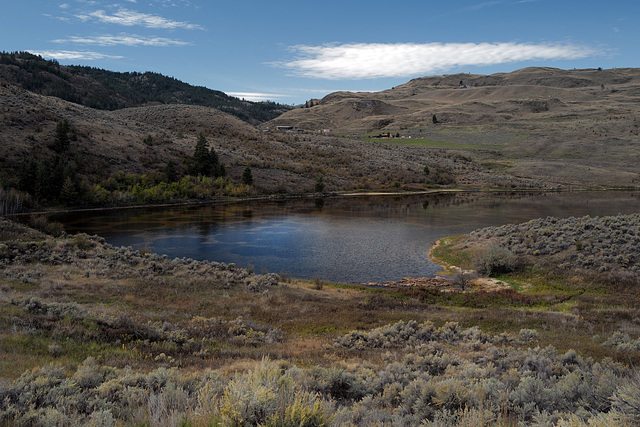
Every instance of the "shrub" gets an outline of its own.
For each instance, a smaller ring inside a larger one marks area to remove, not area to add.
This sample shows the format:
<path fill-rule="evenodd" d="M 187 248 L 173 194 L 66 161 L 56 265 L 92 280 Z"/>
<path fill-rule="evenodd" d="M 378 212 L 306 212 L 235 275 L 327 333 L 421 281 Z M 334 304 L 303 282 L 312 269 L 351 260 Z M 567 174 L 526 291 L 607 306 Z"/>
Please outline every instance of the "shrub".
<path fill-rule="evenodd" d="M 234 378 L 225 389 L 221 401 L 221 413 L 227 423 L 234 425 L 254 425 L 263 424 L 276 413 L 282 402 L 287 400 L 293 396 L 292 382 L 290 377 L 283 374 L 276 364 L 265 358 L 255 369 Z"/>
<path fill-rule="evenodd" d="M 634 340 L 630 338 L 627 334 L 618 331 L 613 333 L 611 337 L 602 344 L 603 346 L 610 347 L 614 348 L 619 351 L 627 351 L 640 350 L 640 339 Z"/>
<path fill-rule="evenodd" d="M 519 335 L 522 342 L 527 343 L 537 339 L 538 337 L 538 333 L 536 330 L 532 329 L 528 329 L 524 328 L 519 331 Z"/>
<path fill-rule="evenodd" d="M 322 401 L 317 395 L 308 393 L 298 392 L 295 396 L 293 403 L 286 407 L 281 420 L 277 415 L 272 415 L 267 422 L 265 426 L 282 427 L 316 427 L 329 425 L 332 417 L 328 415 L 327 403 Z"/>
<path fill-rule="evenodd" d="M 640 424 L 640 371 L 636 370 L 632 376 L 624 383 L 617 388 L 611 399 L 613 407 L 622 414 L 634 424 L 636 425 Z"/>
<path fill-rule="evenodd" d="M 541 379 L 533 377 L 524 377 L 516 389 L 511 392 L 509 397 L 518 412 L 526 419 L 530 419 L 533 415 L 536 409 L 540 411 L 552 409 L 555 404 L 560 404 L 556 400 L 552 389 L 547 388 Z"/>
<path fill-rule="evenodd" d="M 33 228 L 44 233 L 52 236 L 57 237 L 61 236 L 64 232 L 64 227 L 62 223 L 56 222 L 51 222 L 46 215 L 41 214 L 39 215 L 31 215 L 28 221 L 28 225 Z"/>
<path fill-rule="evenodd" d="M 502 274 L 509 273 L 515 270 L 517 265 L 515 256 L 510 250 L 498 245 L 492 245 L 488 251 L 476 260 L 476 268 L 481 275 L 492 276 Z"/>
<path fill-rule="evenodd" d="M 473 283 L 473 281 L 477 278 L 477 274 L 475 272 L 471 272 L 458 269 L 455 273 L 453 277 L 453 284 L 458 287 L 463 291 L 465 291 L 467 287 Z"/>

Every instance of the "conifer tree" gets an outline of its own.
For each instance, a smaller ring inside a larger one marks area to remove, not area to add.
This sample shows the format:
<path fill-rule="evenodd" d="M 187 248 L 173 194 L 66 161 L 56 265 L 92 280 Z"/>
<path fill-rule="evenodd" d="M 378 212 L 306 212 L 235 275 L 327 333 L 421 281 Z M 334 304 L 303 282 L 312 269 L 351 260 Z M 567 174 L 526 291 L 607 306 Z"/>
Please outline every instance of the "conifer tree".
<path fill-rule="evenodd" d="M 169 161 L 165 167 L 163 172 L 165 177 L 165 181 L 171 183 L 177 181 L 177 171 L 175 165 L 173 161 Z"/>
<path fill-rule="evenodd" d="M 251 169 L 248 165 L 244 170 L 243 172 L 242 179 L 243 184 L 248 185 L 252 185 L 253 183 L 253 178 Z"/>
<path fill-rule="evenodd" d="M 208 143 L 204 135 L 201 132 L 195 147 L 194 154 L 194 174 L 208 176 L 210 173 L 210 155 L 209 150 Z"/>
<path fill-rule="evenodd" d="M 60 199 L 67 203 L 71 203 L 75 202 L 78 197 L 78 193 L 76 190 L 76 186 L 71 177 L 67 176 L 64 181 L 60 191 Z"/>
<path fill-rule="evenodd" d="M 33 153 L 27 160 L 23 161 L 22 165 L 19 172 L 18 183 L 19 190 L 35 195 L 35 191 L 37 183 L 38 175 L 38 163 Z"/>
<path fill-rule="evenodd" d="M 210 160 L 211 174 L 215 177 L 224 176 L 226 172 L 223 164 L 219 160 L 219 158 L 213 147 L 211 147 L 210 154 Z"/>
<path fill-rule="evenodd" d="M 51 166 L 49 161 L 45 159 L 38 165 L 37 172 L 37 178 L 35 191 L 35 195 L 37 199 L 41 200 L 45 200 L 55 198 L 53 191 L 51 170 Z"/>
<path fill-rule="evenodd" d="M 219 158 L 213 147 L 209 150 L 208 142 L 206 140 L 205 136 L 201 133 L 196 144 L 194 155 L 193 173 L 197 175 L 220 177 L 225 175 L 225 169 L 224 164 L 220 163 Z"/>
<path fill-rule="evenodd" d="M 56 127 L 54 143 L 54 150 L 59 153 L 65 151 L 69 146 L 70 142 L 70 138 L 69 134 L 70 130 L 69 120 L 65 119 L 58 122 Z"/>

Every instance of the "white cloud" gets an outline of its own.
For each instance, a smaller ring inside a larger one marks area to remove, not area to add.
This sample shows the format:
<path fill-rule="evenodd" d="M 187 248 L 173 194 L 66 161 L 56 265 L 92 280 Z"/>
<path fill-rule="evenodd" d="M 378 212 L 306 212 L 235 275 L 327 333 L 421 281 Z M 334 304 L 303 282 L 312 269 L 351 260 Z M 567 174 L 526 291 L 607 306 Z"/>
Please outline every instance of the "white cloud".
<path fill-rule="evenodd" d="M 92 45 L 107 46 L 121 45 L 130 46 L 159 46 L 163 47 L 170 46 L 187 46 L 191 43 L 178 40 L 160 37 L 148 37 L 131 34 L 121 34 L 119 35 L 111 35 L 89 36 L 82 37 L 78 36 L 73 36 L 66 39 L 59 39 L 53 40 L 53 42 L 60 43 L 71 43 Z"/>
<path fill-rule="evenodd" d="M 70 7 L 69 4 L 65 3 L 62 4 L 61 5 L 60 3 L 59 8 L 64 9 L 68 9 Z"/>
<path fill-rule="evenodd" d="M 83 51 L 70 51 L 66 50 L 52 51 L 43 51 L 29 50 L 29 52 L 35 55 L 39 55 L 45 58 L 51 58 L 59 60 L 88 60 L 111 59 L 119 59 L 124 58 L 123 56 L 109 55 L 97 52 Z"/>
<path fill-rule="evenodd" d="M 181 4 L 178 3 L 181 3 L 188 7 L 192 5 L 191 4 L 189 0 L 180 0 L 176 1 L 172 0 L 156 0 L 156 2 L 160 3 L 164 6 L 168 6 L 177 7 Z"/>
<path fill-rule="evenodd" d="M 96 20 L 104 23 L 117 24 L 125 26 L 142 26 L 148 28 L 177 29 L 187 29 L 191 30 L 203 28 L 199 25 L 193 24 L 186 22 L 172 20 L 156 15 L 147 14 L 126 9 L 121 9 L 113 14 L 109 14 L 103 10 L 98 10 L 94 12 L 76 15 L 76 17 L 84 21 Z"/>
<path fill-rule="evenodd" d="M 290 48 L 299 55 L 298 59 L 274 64 L 293 70 L 294 74 L 305 77 L 319 78 L 336 80 L 341 79 L 356 79 L 412 76 L 430 74 L 447 70 L 455 67 L 488 65 L 531 60 L 564 60 L 584 58 L 599 53 L 593 48 L 568 44 L 485 43 L 437 43 L 415 44 L 411 43 L 389 44 L 371 44 L 360 43 L 352 44 L 313 46 L 300 45 Z"/>
<path fill-rule="evenodd" d="M 287 97 L 287 95 L 267 93 L 251 92 L 225 92 L 227 95 L 239 98 L 243 98 L 248 101 L 258 102 L 261 101 L 275 100 L 279 98 L 283 98 Z"/>

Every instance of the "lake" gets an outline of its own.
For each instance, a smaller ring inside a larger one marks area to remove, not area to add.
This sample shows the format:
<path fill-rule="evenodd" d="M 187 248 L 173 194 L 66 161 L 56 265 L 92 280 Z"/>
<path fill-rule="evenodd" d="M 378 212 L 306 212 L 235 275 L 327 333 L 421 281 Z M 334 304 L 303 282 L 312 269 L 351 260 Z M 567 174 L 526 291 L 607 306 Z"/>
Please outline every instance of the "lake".
<path fill-rule="evenodd" d="M 279 201 L 269 201 L 149 208 L 124 209 L 58 214 L 50 219 L 63 223 L 68 233 L 84 232 L 103 236 L 110 244 L 148 250 L 173 257 L 233 263 L 245 267 L 252 266 L 256 272 L 275 272 L 298 278 L 354 283 L 393 281 L 412 276 L 433 276 L 442 269 L 428 259 L 427 254 L 434 241 L 447 236 L 466 233 L 482 227 L 522 222 L 539 217 L 600 216 L 640 212 L 640 192 L 578 192 L 558 193 L 530 194 L 460 193 L 402 196 L 361 196 Z"/>

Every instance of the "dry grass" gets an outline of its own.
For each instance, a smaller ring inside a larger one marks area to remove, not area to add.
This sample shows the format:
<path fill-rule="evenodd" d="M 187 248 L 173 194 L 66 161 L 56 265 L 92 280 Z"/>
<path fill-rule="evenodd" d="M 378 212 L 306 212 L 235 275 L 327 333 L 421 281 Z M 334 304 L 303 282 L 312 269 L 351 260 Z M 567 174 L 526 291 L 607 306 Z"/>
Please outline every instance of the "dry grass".
<path fill-rule="evenodd" d="M 374 135 L 384 131 L 413 139 L 387 140 L 391 144 L 414 144 L 459 152 L 498 171 L 514 176 L 532 178 L 544 177 L 547 181 L 568 186 L 639 186 L 640 180 L 636 168 L 640 127 L 635 101 L 640 83 L 640 72 L 636 69 L 594 70 L 563 70 L 547 68 L 527 68 L 510 73 L 485 76 L 467 74 L 419 78 L 389 90 L 375 93 L 356 93 L 342 92 L 329 95 L 314 107 L 292 110 L 273 120 L 269 125 L 291 125 L 310 130 L 327 128 L 348 134 Z M 431 121 L 435 113 L 440 123 L 435 126 Z M 468 87 L 463 89 L 458 86 L 461 79 Z"/>
<path fill-rule="evenodd" d="M 90 109 L 49 97 L 44 97 L 9 86 L 0 86 L 0 116 L 7 124 L 2 136 L 2 175 L 0 181 L 5 186 L 15 185 L 16 172 L 21 162 L 35 151 L 40 159 L 53 158 L 52 144 L 57 123 L 66 118 L 79 138 L 71 143 L 67 156 L 71 159 L 78 155 L 82 160 L 79 172 L 93 184 L 120 170 L 138 175 L 160 172 L 171 159 L 177 166 L 179 173 L 187 173 L 182 160 L 191 156 L 199 133 L 203 132 L 226 166 L 229 177 L 239 182 L 246 165 L 251 167 L 254 179 L 254 192 L 279 193 L 313 192 L 317 176 L 323 176 L 326 191 L 373 189 L 414 190 L 445 183 L 451 186 L 513 188 L 554 188 L 558 183 L 544 182 L 535 177 L 523 178 L 486 168 L 470 158 L 446 151 L 438 146 L 412 146 L 363 142 L 359 137 L 340 137 L 309 133 L 264 132 L 214 109 L 184 105 L 162 105 L 127 109 L 111 112 Z M 424 176 L 425 164 L 447 180 Z M 146 141 L 150 134 L 153 142 L 150 146 Z"/>

